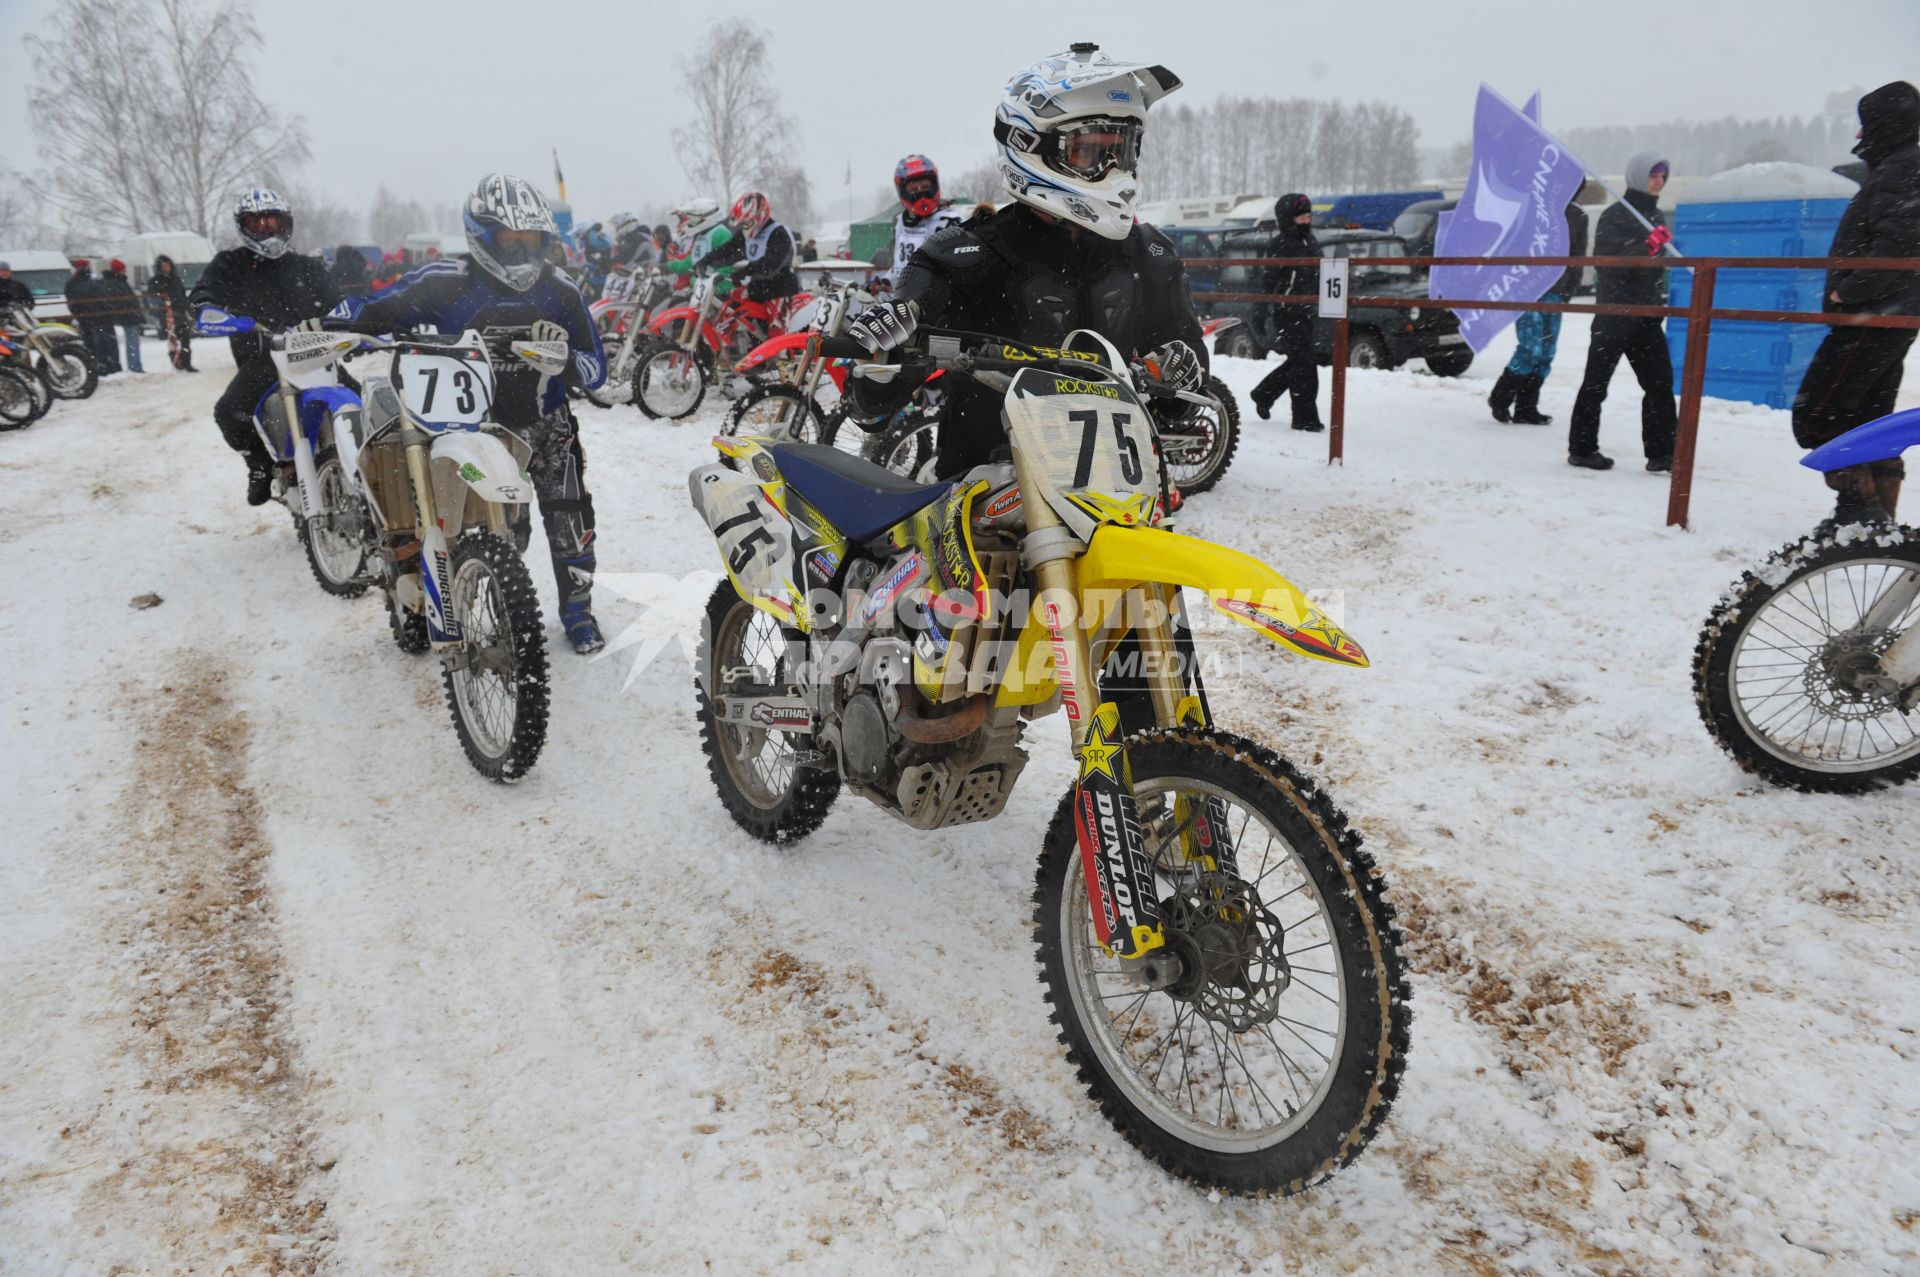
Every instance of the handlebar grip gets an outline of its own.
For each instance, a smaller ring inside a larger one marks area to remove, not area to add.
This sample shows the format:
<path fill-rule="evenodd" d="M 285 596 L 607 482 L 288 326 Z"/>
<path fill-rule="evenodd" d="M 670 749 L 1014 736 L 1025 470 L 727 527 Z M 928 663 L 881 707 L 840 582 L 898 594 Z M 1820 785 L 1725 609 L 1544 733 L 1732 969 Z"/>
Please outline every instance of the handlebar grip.
<path fill-rule="evenodd" d="M 824 337 L 820 342 L 820 354 L 826 358 L 871 361 L 877 357 L 854 338 L 846 336 Z"/>

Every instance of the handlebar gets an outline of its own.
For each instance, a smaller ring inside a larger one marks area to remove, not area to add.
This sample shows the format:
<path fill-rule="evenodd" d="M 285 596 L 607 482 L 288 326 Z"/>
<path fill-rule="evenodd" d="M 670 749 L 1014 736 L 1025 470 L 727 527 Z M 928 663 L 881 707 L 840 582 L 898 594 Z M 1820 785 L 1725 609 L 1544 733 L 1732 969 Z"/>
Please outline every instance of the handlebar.
<path fill-rule="evenodd" d="M 918 352 L 931 356 L 933 367 L 950 370 L 1002 390 L 1010 376 L 1026 368 L 1046 368 L 1076 375 L 1083 379 L 1120 380 L 1128 370 L 1108 368 L 1094 352 L 1064 351 L 985 333 L 922 326 L 901 352 Z M 820 338 L 819 351 L 821 357 L 850 360 L 867 368 L 890 367 L 889 352 L 873 353 L 851 336 Z M 1150 397 L 1203 404 L 1211 401 L 1204 396 L 1162 385 L 1150 379 L 1127 378 L 1136 390 Z M 981 353 L 998 348 L 999 354 Z"/>

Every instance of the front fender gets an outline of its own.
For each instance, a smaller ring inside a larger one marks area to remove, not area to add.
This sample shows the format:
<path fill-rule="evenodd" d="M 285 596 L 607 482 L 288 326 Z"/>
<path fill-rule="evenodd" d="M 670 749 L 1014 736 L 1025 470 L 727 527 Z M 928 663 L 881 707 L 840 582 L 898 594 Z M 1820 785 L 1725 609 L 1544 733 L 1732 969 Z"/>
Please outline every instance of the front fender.
<path fill-rule="evenodd" d="M 360 409 L 361 401 L 357 394 L 343 386 L 322 386 L 299 391 L 299 410 L 302 426 L 312 447 L 317 451 L 322 447 L 321 429 L 328 412 L 339 415 Z"/>
<path fill-rule="evenodd" d="M 506 504 L 526 503 L 532 499 L 533 491 L 531 480 L 504 442 L 494 436 L 477 431 L 447 431 L 435 437 L 430 454 L 432 463 L 447 462 L 463 482 L 485 501 Z"/>
<path fill-rule="evenodd" d="M 647 323 L 648 330 L 654 332 L 662 332 L 667 326 L 686 322 L 698 313 L 692 306 L 676 306 L 663 311 L 653 316 Z"/>
<path fill-rule="evenodd" d="M 1098 528 L 1078 566 L 1082 592 L 1124 589 L 1144 583 L 1162 583 L 1193 587 L 1206 593 L 1215 609 L 1294 652 L 1331 663 L 1363 667 L 1370 663 L 1359 645 L 1278 572 L 1244 552 L 1164 529 L 1107 525 Z"/>
<path fill-rule="evenodd" d="M 1887 415 L 1850 430 L 1809 452 L 1801 461 L 1802 466 L 1825 472 L 1897 457 L 1906 449 L 1920 444 L 1920 407 Z"/>
<path fill-rule="evenodd" d="M 771 338 L 757 346 L 738 362 L 735 368 L 737 372 L 746 373 L 781 355 L 804 350 L 810 337 L 807 332 L 785 333 Z"/>
<path fill-rule="evenodd" d="M 32 330 L 35 335 L 57 335 L 71 337 L 80 337 L 79 331 L 76 326 L 55 322 L 37 323 Z"/>

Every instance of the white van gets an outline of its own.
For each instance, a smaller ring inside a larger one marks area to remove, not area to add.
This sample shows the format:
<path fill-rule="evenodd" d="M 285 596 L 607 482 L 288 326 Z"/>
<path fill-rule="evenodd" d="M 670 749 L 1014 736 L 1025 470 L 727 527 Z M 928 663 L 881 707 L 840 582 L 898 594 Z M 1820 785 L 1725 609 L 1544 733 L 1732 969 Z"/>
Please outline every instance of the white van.
<path fill-rule="evenodd" d="M 69 316 L 64 290 L 73 269 L 67 254 L 52 250 L 0 249 L 0 259 L 9 263 L 14 279 L 26 285 L 35 295 L 34 316 L 41 322 L 64 320 Z"/>

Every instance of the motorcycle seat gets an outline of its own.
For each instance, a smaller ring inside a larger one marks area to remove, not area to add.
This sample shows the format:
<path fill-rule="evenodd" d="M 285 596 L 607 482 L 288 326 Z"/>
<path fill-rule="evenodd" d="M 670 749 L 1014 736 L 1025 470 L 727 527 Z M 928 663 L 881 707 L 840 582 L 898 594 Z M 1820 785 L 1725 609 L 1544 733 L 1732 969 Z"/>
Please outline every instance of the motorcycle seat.
<path fill-rule="evenodd" d="M 852 541 L 862 541 L 900 522 L 947 493 L 953 485 L 944 482 L 923 486 L 871 462 L 822 444 L 786 443 L 768 447 L 786 483 L 813 505 L 836 529 Z"/>

